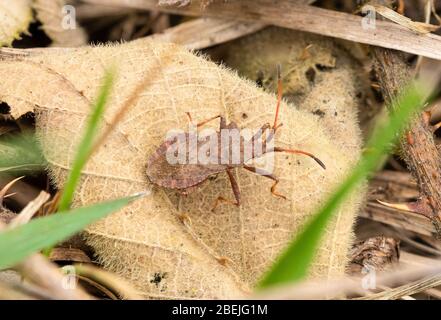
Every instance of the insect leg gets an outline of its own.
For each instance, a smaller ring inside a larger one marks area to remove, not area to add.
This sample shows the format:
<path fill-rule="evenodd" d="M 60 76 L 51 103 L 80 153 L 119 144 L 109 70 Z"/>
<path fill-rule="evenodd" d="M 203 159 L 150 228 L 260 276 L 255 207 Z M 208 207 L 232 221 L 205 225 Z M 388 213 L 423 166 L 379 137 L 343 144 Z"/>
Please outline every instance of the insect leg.
<path fill-rule="evenodd" d="M 223 118 L 221 115 L 217 115 L 215 116 L 214 116 L 196 124 L 197 128 L 198 128 L 204 125 L 209 122 L 218 118 L 221 118 L 221 123 Z M 193 120 L 191 115 L 190 112 L 186 112 L 186 114 L 190 123 L 193 123 Z"/>
<path fill-rule="evenodd" d="M 251 140 L 254 144 L 254 141 L 260 138 L 266 130 L 271 128 L 271 125 L 268 123 L 266 123 L 255 133 L 251 139 Z"/>
<path fill-rule="evenodd" d="M 257 174 L 268 178 L 274 181 L 274 182 L 271 188 L 271 193 L 275 196 L 282 198 L 286 200 L 287 199 L 284 195 L 280 194 L 275 190 L 278 183 L 279 183 L 279 179 L 274 175 L 262 169 L 254 167 L 244 165 L 244 169 L 245 169 L 252 172 Z"/>
<path fill-rule="evenodd" d="M 189 123 L 192 124 L 193 122 L 192 116 L 191 116 L 190 112 L 185 112 L 187 116 Z"/>
<path fill-rule="evenodd" d="M 224 129 L 227 128 L 226 120 L 222 115 L 220 118 L 220 129 Z"/>
<path fill-rule="evenodd" d="M 209 122 L 218 118 L 222 118 L 222 116 L 221 115 L 217 115 L 213 117 L 212 117 L 201 122 L 197 124 L 197 126 L 198 128 L 204 125 Z"/>
<path fill-rule="evenodd" d="M 324 163 L 322 161 L 312 154 L 308 152 L 300 150 L 290 149 L 283 148 L 279 147 L 274 147 L 273 152 L 283 152 L 295 154 L 302 154 L 310 157 L 316 161 L 323 169 L 326 169 L 326 167 Z"/>
<path fill-rule="evenodd" d="M 232 172 L 232 169 L 226 169 L 227 173 L 230 180 L 231 185 L 236 201 L 235 205 L 240 206 L 240 190 L 237 182 Z"/>
<path fill-rule="evenodd" d="M 267 141 L 268 142 L 272 140 L 274 136 L 274 131 L 269 123 L 266 123 L 254 134 L 250 141 L 253 149 L 252 150 L 252 158 L 259 157 L 264 153 L 266 153 L 262 150 L 266 150 Z M 262 137 L 262 141 L 260 146 L 260 150 L 255 150 L 258 146 L 257 142 L 260 137 Z M 267 129 L 270 129 L 268 136 L 264 136 L 264 132 L 265 133 Z"/>
<path fill-rule="evenodd" d="M 221 202 L 224 202 L 229 203 L 233 205 L 240 206 L 241 201 L 240 196 L 240 190 L 236 180 L 232 172 L 232 169 L 226 169 L 231 185 L 235 198 L 236 202 L 227 199 L 221 196 L 219 196 L 216 200 L 215 204 L 213 207 L 212 211 L 214 211 Z"/>

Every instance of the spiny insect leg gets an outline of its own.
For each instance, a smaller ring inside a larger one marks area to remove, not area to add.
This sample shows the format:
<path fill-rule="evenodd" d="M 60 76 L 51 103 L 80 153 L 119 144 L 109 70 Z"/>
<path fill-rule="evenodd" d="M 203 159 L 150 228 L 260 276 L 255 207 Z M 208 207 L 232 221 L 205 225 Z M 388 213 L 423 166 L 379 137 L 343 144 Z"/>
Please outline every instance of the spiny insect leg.
<path fill-rule="evenodd" d="M 235 198 L 236 201 L 229 200 L 221 196 L 217 198 L 212 210 L 213 211 L 215 210 L 220 203 L 225 202 L 223 203 L 228 203 L 236 206 L 240 206 L 241 201 L 240 196 L 240 190 L 237 182 L 232 172 L 232 169 L 226 169 L 226 171 L 230 180 L 231 185 Z"/>
<path fill-rule="evenodd" d="M 271 125 L 268 123 L 266 123 L 255 133 L 251 139 L 251 140 L 253 143 L 258 139 L 261 137 L 262 137 L 266 130 L 271 128 Z M 271 136 L 271 133 L 270 134 Z"/>
<path fill-rule="evenodd" d="M 218 118 L 222 118 L 222 116 L 221 115 L 217 115 L 215 116 L 214 116 L 199 123 L 197 125 L 198 128 L 204 125 L 209 122 Z"/>
<path fill-rule="evenodd" d="M 232 169 L 227 169 L 226 171 L 230 180 L 231 185 L 236 201 L 236 205 L 239 206 L 240 206 L 240 191 L 239 186 L 236 180 L 232 171 Z"/>
<path fill-rule="evenodd" d="M 245 169 L 252 172 L 262 176 L 265 177 L 266 177 L 274 181 L 274 182 L 271 188 L 271 193 L 275 196 L 282 198 L 286 200 L 287 199 L 284 195 L 280 194 L 275 190 L 278 183 L 279 183 L 279 179 L 274 175 L 262 169 L 254 167 L 244 165 L 244 169 Z"/>
<path fill-rule="evenodd" d="M 249 141 L 250 144 L 251 142 L 252 150 L 252 158 L 258 157 L 262 155 L 262 154 L 261 150 L 265 150 L 266 144 L 266 143 L 272 139 L 274 135 L 274 131 L 270 129 L 270 132 L 267 137 L 263 134 L 267 131 L 266 130 L 271 128 L 271 125 L 268 123 L 266 123 L 253 135 Z M 245 161 L 247 160 L 249 159 L 245 159 Z M 258 140 L 261 139 L 260 141 Z"/>
<path fill-rule="evenodd" d="M 221 115 L 217 115 L 202 121 L 196 124 L 197 128 L 198 128 L 204 125 L 209 122 L 218 118 L 222 118 L 222 116 Z M 192 117 L 190 113 L 191 112 L 186 112 L 186 114 L 188 118 L 190 123 L 193 123 Z"/>
<path fill-rule="evenodd" d="M 190 112 L 185 112 L 187 116 L 188 120 L 190 124 L 193 124 L 193 120 L 191 115 Z"/>

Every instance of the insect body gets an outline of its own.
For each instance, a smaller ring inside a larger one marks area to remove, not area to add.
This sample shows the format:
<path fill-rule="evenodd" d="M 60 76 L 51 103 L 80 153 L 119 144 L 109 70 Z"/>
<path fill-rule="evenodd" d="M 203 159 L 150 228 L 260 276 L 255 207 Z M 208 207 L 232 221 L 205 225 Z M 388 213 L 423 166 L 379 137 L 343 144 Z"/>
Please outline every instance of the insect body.
<path fill-rule="evenodd" d="M 188 194 L 210 177 L 225 171 L 229 178 L 235 198 L 234 202 L 218 196 L 214 208 L 221 202 L 227 202 L 240 207 L 241 201 L 239 186 L 233 174 L 233 169 L 239 167 L 268 178 L 274 181 L 270 191 L 273 195 L 286 199 L 286 197 L 276 192 L 276 186 L 280 180 L 271 173 L 259 168 L 246 165 L 249 160 L 256 159 L 269 152 L 282 152 L 306 155 L 315 160 L 319 165 L 325 169 L 323 162 L 309 152 L 298 150 L 275 147 L 267 149 L 267 145 L 273 138 L 275 133 L 281 125 L 277 123 L 282 95 L 282 88 L 280 76 L 280 70 L 278 70 L 278 97 L 274 125 L 264 124 L 258 132 L 247 141 L 240 135 L 239 155 L 238 159 L 233 159 L 232 148 L 230 144 L 224 145 L 221 134 L 222 130 L 240 130 L 234 122 L 227 124 L 225 118 L 220 115 L 215 116 L 197 124 L 196 129 L 220 117 L 220 130 L 209 135 L 200 140 L 192 147 L 197 150 L 187 149 L 190 133 L 186 133 L 179 139 L 175 137 L 162 143 L 150 157 L 147 164 L 147 175 L 150 181 L 159 186 L 176 190 L 183 194 Z M 208 150 L 206 144 L 210 141 L 217 141 L 216 148 L 213 154 L 218 161 L 212 161 L 208 163 L 201 163 L 197 161 L 189 161 L 191 151 L 204 152 L 209 156 L 213 149 Z M 179 148 L 179 144 L 185 144 L 184 149 L 186 151 L 184 163 L 171 163 L 167 155 L 171 148 Z M 246 153 L 244 148 L 251 145 L 251 152 Z M 269 130 L 269 134 L 264 138 L 263 133 Z M 258 140 L 262 148 L 257 148 Z M 188 114 L 190 121 L 192 117 Z"/>

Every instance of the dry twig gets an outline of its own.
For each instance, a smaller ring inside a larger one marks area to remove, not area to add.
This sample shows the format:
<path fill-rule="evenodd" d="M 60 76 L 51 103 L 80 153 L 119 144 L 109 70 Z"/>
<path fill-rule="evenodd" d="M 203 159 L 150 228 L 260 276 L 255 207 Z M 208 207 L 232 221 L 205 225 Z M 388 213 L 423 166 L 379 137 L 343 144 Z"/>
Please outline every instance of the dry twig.
<path fill-rule="evenodd" d="M 83 2 L 104 5 L 136 8 L 146 10 L 152 10 L 192 16 L 205 16 L 221 18 L 230 18 L 242 21 L 251 21 L 265 24 L 269 24 L 301 31 L 309 32 L 382 47 L 403 51 L 440 60 L 441 56 L 441 37 L 433 34 L 420 35 L 400 25 L 386 21 L 377 21 L 375 30 L 363 27 L 363 18 L 351 14 L 304 5 L 305 1 L 279 0 L 276 7 L 273 1 L 267 0 L 246 0 L 226 2 L 221 1 L 212 3 L 204 9 L 201 8 L 199 1 L 193 1 L 191 5 L 181 8 L 156 5 L 158 0 L 142 0 L 129 2 L 118 0 L 83 0 Z"/>
<path fill-rule="evenodd" d="M 418 293 L 425 290 L 441 285 L 441 275 L 438 274 L 433 276 L 420 280 L 405 284 L 405 285 L 392 289 L 386 290 L 382 292 L 375 294 L 370 295 L 359 299 L 364 300 L 393 300 L 402 298 L 402 297 Z"/>
<path fill-rule="evenodd" d="M 432 128 L 429 121 L 431 117 L 425 113 L 421 114 L 412 121 L 408 131 L 400 141 L 400 145 L 405 161 L 416 178 L 421 194 L 421 198 L 416 202 L 407 205 L 409 211 L 421 214 L 431 219 L 438 233 L 441 234 L 441 157 L 434 140 Z M 381 88 L 387 104 L 390 109 L 397 104 L 394 103 L 401 90 L 408 85 L 412 77 L 411 72 L 400 53 L 388 49 L 374 48 L 375 65 L 375 69 L 378 75 Z"/>
<path fill-rule="evenodd" d="M 261 291 L 255 294 L 252 298 L 259 299 L 325 299 L 336 298 L 347 295 L 355 295 L 362 296 L 370 293 L 362 287 L 362 281 L 358 278 L 346 277 L 344 278 L 321 282 L 313 281 L 308 281 L 298 284 L 291 284 Z M 437 261 L 429 265 L 403 268 L 399 271 L 387 272 L 383 274 L 377 275 L 376 280 L 377 287 L 383 286 L 392 287 L 399 285 L 407 285 L 410 281 L 421 282 L 420 278 L 439 277 L 441 264 Z M 428 288 L 426 285 L 422 290 Z"/>
<path fill-rule="evenodd" d="M 118 296 L 119 298 L 133 300 L 139 300 L 144 298 L 126 281 L 114 274 L 93 266 L 91 265 L 86 265 L 78 264 L 74 266 L 77 274 L 84 279 L 86 278 L 100 284 Z"/>
<path fill-rule="evenodd" d="M 50 198 L 50 194 L 47 193 L 43 191 L 41 191 L 37 198 L 30 202 L 28 204 L 20 213 L 20 214 L 8 224 L 8 228 L 13 228 L 20 225 L 25 224 L 33 217 L 44 203 Z"/>
<path fill-rule="evenodd" d="M 260 30 L 266 26 L 264 24 L 256 23 L 245 23 L 237 21 L 213 18 L 201 18 L 179 24 L 178 26 L 167 29 L 161 34 L 155 34 L 149 37 L 159 40 L 181 44 L 190 49 L 202 49 L 233 40 L 242 36 L 253 33 Z M 138 41 L 143 41 L 142 39 Z"/>

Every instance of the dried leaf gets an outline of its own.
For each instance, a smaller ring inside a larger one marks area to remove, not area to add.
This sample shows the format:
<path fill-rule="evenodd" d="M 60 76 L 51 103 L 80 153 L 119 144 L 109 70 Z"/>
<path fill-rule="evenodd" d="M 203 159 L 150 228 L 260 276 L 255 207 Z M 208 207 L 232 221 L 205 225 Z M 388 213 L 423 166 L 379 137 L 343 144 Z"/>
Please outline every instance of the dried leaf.
<path fill-rule="evenodd" d="M 5 208 L 1 207 L 0 210 L 0 223 L 7 224 L 17 216 L 18 215 Z"/>
<path fill-rule="evenodd" d="M 16 0 L 12 1 L 8 0 L 0 0 L 0 46 L 7 46 L 11 45 L 12 41 L 19 38 L 20 34 L 26 31 L 30 22 L 32 21 L 32 11 L 30 5 L 30 0 Z"/>
<path fill-rule="evenodd" d="M 419 198 L 418 200 L 410 202 L 398 203 L 391 203 L 379 200 L 377 200 L 378 202 L 384 206 L 395 209 L 419 214 L 429 218 L 433 215 L 432 210 L 430 206 L 429 200 L 425 198 Z"/>
<path fill-rule="evenodd" d="M 429 33 L 435 31 L 441 27 L 439 26 L 421 22 L 413 21 L 409 18 L 406 17 L 387 7 L 381 5 L 375 4 L 371 4 L 379 14 L 388 19 L 402 26 L 407 28 L 412 31 L 423 34 Z"/>
<path fill-rule="evenodd" d="M 76 264 L 74 267 L 77 275 L 81 277 L 84 280 L 89 280 L 89 283 L 98 287 L 104 288 L 122 298 L 122 299 L 133 300 L 138 300 L 142 298 L 132 286 L 124 280 L 120 278 L 114 274 L 105 271 L 100 268 L 95 267 L 91 265 L 83 264 Z"/>
<path fill-rule="evenodd" d="M 349 269 L 350 274 L 356 275 L 360 275 L 369 270 L 384 271 L 393 268 L 398 262 L 400 255 L 400 246 L 399 248 L 400 241 L 393 238 L 381 236 L 377 236 L 359 242 L 355 244 L 350 253 L 351 257 L 351 262 Z"/>
<path fill-rule="evenodd" d="M 76 23 L 75 16 L 68 16 L 76 12 L 71 12 L 74 7 L 66 7 L 66 0 L 34 0 L 32 5 L 38 19 L 42 24 L 42 28 L 45 32 L 53 41 L 52 45 L 59 47 L 75 47 L 83 45 L 87 43 L 87 36 L 84 30 Z"/>
<path fill-rule="evenodd" d="M 238 38 L 255 32 L 265 27 L 263 24 L 255 23 L 249 23 L 237 21 L 214 18 L 200 18 L 188 21 L 167 29 L 162 33 L 156 33 L 150 36 L 156 40 L 160 40 L 166 42 L 171 42 L 184 45 L 189 49 L 200 49 L 212 46 Z"/>
<path fill-rule="evenodd" d="M 135 86 L 147 75 L 153 80 L 110 136 L 104 146 L 97 151 L 86 166 L 75 202 L 76 207 L 151 189 L 151 194 L 87 229 L 86 236 L 104 266 L 129 279 L 150 298 L 233 298 L 245 295 L 294 234 L 341 180 L 357 157 L 359 135 L 345 135 L 343 145 L 352 145 L 350 152 L 336 143 L 333 130 L 322 125 L 313 114 L 282 103 L 281 121 L 285 124 L 276 138 L 277 145 L 300 148 L 315 153 L 329 168 L 324 172 L 312 159 L 291 155 L 275 155 L 275 174 L 281 178 L 279 190 L 288 196 L 288 201 L 273 197 L 270 192 L 271 181 L 243 170 L 235 172 L 241 188 L 243 203 L 239 209 L 225 204 L 213 213 L 211 209 L 217 196 L 232 197 L 230 185 L 224 174 L 209 180 L 185 199 L 149 183 L 145 173 L 147 159 L 163 140 L 169 129 L 186 129 L 188 124 L 186 112 L 190 111 L 195 122 L 220 114 L 242 127 L 257 129 L 264 123 L 273 120 L 276 101 L 274 96 L 266 93 L 229 71 L 194 55 L 181 47 L 148 40 L 113 46 L 87 47 L 77 49 L 40 51 L 14 59 L 5 58 L 0 63 L 0 76 L 6 79 L 0 83 L 0 99 L 8 103 L 16 116 L 35 107 L 37 118 L 37 131 L 55 183 L 62 186 L 85 124 L 91 101 L 96 95 L 105 67 L 116 64 L 120 73 L 105 116 L 105 127 Z M 352 225 L 356 215 L 360 198 L 359 192 L 354 192 L 353 196 L 336 214 L 322 243 L 311 276 L 328 278 L 343 273 L 347 262 L 347 253 L 352 241 Z M 183 207 L 193 223 L 182 223 Z M 44 87 L 35 87 L 34 83 L 46 83 Z M 329 104 L 340 104 L 346 101 L 336 100 Z M 232 260 L 224 265 L 218 262 Z M 24 73 L 28 81 L 22 81 Z"/>
<path fill-rule="evenodd" d="M 51 251 L 50 256 L 50 260 L 53 261 L 71 262 L 86 263 L 91 263 L 91 261 L 89 257 L 83 251 L 79 249 L 73 248 L 56 247 Z"/>

